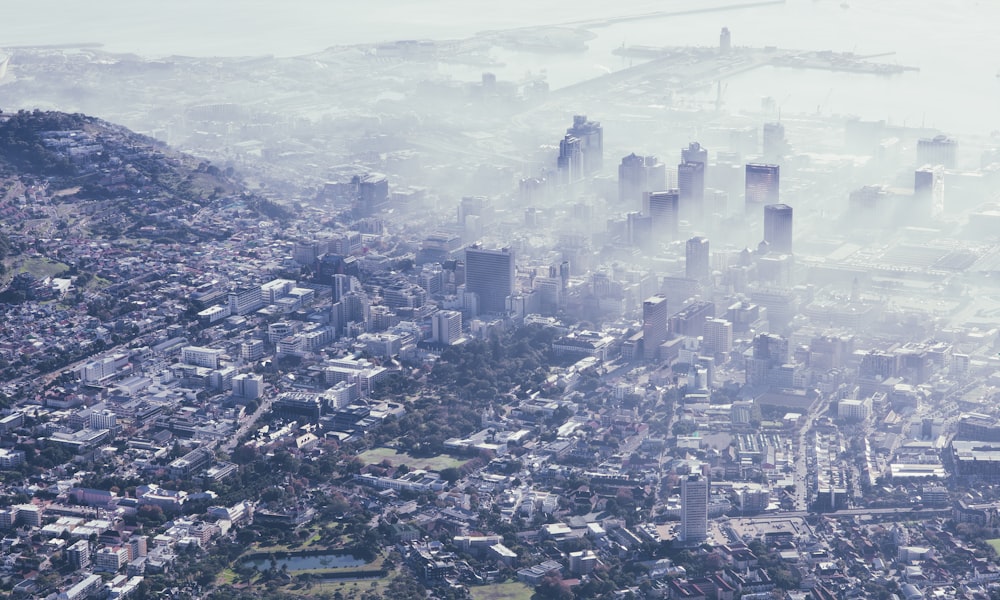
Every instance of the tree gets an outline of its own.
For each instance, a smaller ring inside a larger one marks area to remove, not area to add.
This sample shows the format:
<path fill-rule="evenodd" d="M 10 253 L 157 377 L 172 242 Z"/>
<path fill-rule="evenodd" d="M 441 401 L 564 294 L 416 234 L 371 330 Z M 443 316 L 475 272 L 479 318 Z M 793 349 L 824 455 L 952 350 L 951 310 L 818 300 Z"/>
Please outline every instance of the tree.
<path fill-rule="evenodd" d="M 542 578 L 535 590 L 540 597 L 555 600 L 573 600 L 573 593 L 569 586 L 562 578 L 558 572 L 553 571 Z"/>
<path fill-rule="evenodd" d="M 461 474 L 458 468 L 453 467 L 450 467 L 439 470 L 439 476 L 450 484 L 454 484 L 461 478 Z"/>

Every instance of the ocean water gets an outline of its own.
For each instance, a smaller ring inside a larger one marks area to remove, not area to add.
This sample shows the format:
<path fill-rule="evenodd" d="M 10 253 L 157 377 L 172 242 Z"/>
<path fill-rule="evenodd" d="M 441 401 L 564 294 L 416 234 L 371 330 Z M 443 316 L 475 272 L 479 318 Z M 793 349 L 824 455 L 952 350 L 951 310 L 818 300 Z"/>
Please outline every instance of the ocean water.
<path fill-rule="evenodd" d="M 900 124 L 933 126 L 954 133 L 987 134 L 1000 128 L 1000 38 L 992 29 L 1000 19 L 1000 3 L 989 0 L 787 0 L 782 4 L 622 22 L 590 29 L 596 35 L 584 53 L 539 55 L 506 50 L 494 56 L 505 64 L 491 69 L 501 78 L 516 79 L 529 72 L 544 72 L 554 88 L 626 66 L 628 61 L 610 53 L 622 44 L 714 46 L 722 26 L 730 27 L 735 45 L 827 50 L 864 54 L 895 53 L 877 60 L 919 67 L 920 71 L 889 77 L 843 73 L 764 68 L 727 79 L 724 98 L 728 110 L 758 109 L 762 97 L 771 97 L 788 113 L 851 114 Z M 489 3 L 452 0 L 369 0 L 363 3 L 340 0 L 173 0 L 166 2 L 138 0 L 16 0 L 5 6 L 5 22 L 15 25 L 0 30 L 0 47 L 47 44 L 100 43 L 108 50 L 149 56 L 184 55 L 193 56 L 302 55 L 335 45 L 407 39 L 452 39 L 466 37 L 483 30 L 572 23 L 659 11 L 673 11 L 730 4 L 725 0 L 686 1 L 670 0 L 617 3 L 604 0 L 552 1 L 508 0 Z M 448 72 L 461 78 L 475 77 L 481 69 L 469 67 Z"/>

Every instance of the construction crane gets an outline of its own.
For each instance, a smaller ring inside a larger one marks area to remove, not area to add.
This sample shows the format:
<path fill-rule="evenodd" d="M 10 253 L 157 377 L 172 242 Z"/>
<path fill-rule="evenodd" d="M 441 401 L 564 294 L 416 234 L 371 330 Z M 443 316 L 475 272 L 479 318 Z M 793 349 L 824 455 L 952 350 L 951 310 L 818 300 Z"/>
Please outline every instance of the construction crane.
<path fill-rule="evenodd" d="M 717 94 L 715 102 L 715 111 L 719 112 L 723 103 L 723 98 L 729 84 L 727 82 L 724 86 L 720 79 L 717 83 Z"/>

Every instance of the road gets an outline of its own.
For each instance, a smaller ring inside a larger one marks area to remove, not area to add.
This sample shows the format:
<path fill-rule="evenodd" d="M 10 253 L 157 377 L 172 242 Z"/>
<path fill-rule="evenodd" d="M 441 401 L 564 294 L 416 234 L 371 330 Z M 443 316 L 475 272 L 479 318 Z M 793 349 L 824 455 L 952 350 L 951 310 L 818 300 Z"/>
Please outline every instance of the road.
<path fill-rule="evenodd" d="M 246 416 L 242 419 L 240 425 L 217 449 L 222 451 L 228 454 L 232 452 L 238 442 L 250 429 L 255 427 L 259 417 L 267 413 L 270 409 L 272 404 L 277 397 L 277 393 L 273 390 L 269 390 L 266 395 L 259 404 L 258 408 L 252 415 Z"/>

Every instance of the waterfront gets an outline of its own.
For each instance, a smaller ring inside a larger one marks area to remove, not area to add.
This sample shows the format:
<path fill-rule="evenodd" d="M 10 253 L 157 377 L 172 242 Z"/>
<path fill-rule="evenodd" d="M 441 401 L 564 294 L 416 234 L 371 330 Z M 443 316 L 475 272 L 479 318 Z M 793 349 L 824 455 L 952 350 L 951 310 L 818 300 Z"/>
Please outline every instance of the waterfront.
<path fill-rule="evenodd" d="M 99 8 L 83 3 L 52 0 L 12 8 L 11 21 L 19 24 L 0 39 L 6 47 L 28 44 L 102 43 L 105 50 L 152 56 L 303 55 L 334 45 L 370 43 L 402 39 L 455 39 L 473 36 L 482 31 L 537 25 L 588 24 L 593 36 L 584 52 L 540 53 L 512 47 L 495 47 L 490 55 L 494 64 L 487 67 L 501 79 L 519 80 L 527 74 L 544 74 L 553 90 L 640 62 L 612 54 L 620 46 L 715 46 L 722 26 L 732 29 L 734 45 L 872 54 L 894 52 L 885 62 L 916 66 L 921 70 L 887 77 L 767 67 L 726 79 L 725 109 L 734 112 L 759 110 L 762 98 L 772 97 L 786 114 L 853 114 L 868 119 L 885 119 L 895 124 L 926 125 L 957 133 L 987 133 L 1000 129 L 1000 116 L 993 109 L 1000 97 L 995 56 L 1000 55 L 1000 42 L 985 25 L 1000 18 L 1000 5 L 969 0 L 952 3 L 886 1 L 851 4 L 818 0 L 797 0 L 764 6 L 605 23 L 623 16 L 685 10 L 686 3 L 641 1 L 625 7 L 598 2 L 536 4 L 520 0 L 466 14 L 454 0 L 429 3 L 376 2 L 369 11 L 345 10 L 341 4 L 301 0 L 291 3 L 221 1 L 205 4 L 187 0 L 157 6 L 156 13 L 126 0 L 103 2 Z M 461 80 L 476 80 L 486 66 L 446 65 L 439 72 Z M 713 102 L 715 89 L 694 101 Z M 712 4 L 718 8 L 742 3 L 723 0 Z"/>

